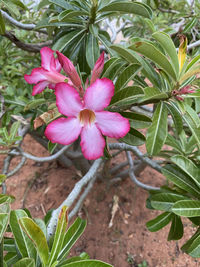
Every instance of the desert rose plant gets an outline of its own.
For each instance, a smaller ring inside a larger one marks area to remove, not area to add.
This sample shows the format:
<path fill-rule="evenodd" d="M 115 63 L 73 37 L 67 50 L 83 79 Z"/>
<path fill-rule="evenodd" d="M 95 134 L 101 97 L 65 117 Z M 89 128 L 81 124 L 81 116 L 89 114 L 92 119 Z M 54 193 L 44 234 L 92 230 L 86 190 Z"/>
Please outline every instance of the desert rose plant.
<path fill-rule="evenodd" d="M 40 2 L 37 7 L 30 7 L 30 22 L 34 17 L 36 24 L 25 24 L 27 7 L 21 1 L 9 1 L 10 5 L 0 1 L 0 24 L 2 66 L 6 62 L 9 67 L 1 68 L 2 82 L 0 98 L 1 102 L 1 115 L 0 144 L 3 148 L 1 153 L 6 155 L 1 176 L 2 194 L 0 200 L 1 245 L 0 252 L 1 266 L 53 266 L 111 266 L 102 262 L 88 259 L 87 253 L 71 259 L 68 254 L 71 247 L 82 233 L 85 227 L 85 222 L 79 218 L 66 230 L 68 221 L 78 212 L 96 180 L 106 173 L 111 177 L 114 171 L 109 163 L 120 153 L 126 151 L 126 161 L 117 166 L 119 177 L 129 177 L 134 184 L 148 191 L 147 208 L 163 212 L 145 225 L 151 232 L 158 231 L 171 222 L 168 240 L 180 240 L 185 232 L 181 217 L 187 217 L 197 228 L 196 233 L 182 246 L 182 250 L 193 257 L 200 257 L 200 234 L 199 230 L 200 220 L 200 170 L 199 166 L 200 152 L 200 95 L 199 88 L 200 58 L 198 51 L 199 41 L 195 40 L 199 27 L 199 5 L 194 0 L 191 5 L 192 13 L 185 8 L 184 22 L 178 31 L 167 21 L 164 12 L 172 14 L 171 21 L 182 17 L 182 11 L 175 3 L 171 3 L 172 9 L 167 10 L 165 4 L 158 1 L 150 1 L 92 0 L 77 1 L 49 0 Z M 62 159 L 65 168 L 73 165 L 81 172 L 82 176 L 65 200 L 49 214 L 45 221 L 32 219 L 28 211 L 9 209 L 14 197 L 6 195 L 6 180 L 20 170 L 27 159 L 42 162 Z M 50 152 L 49 157 L 38 157 L 23 151 L 21 145 L 27 132 Z M 147 165 L 163 175 L 163 186 L 159 187 L 147 185 L 136 178 Z M 10 163 L 15 156 L 20 156 L 21 160 L 17 167 L 10 171 Z M 24 43 L 20 37 L 19 30 L 12 31 L 12 24 L 27 33 Z M 116 37 L 121 31 L 127 40 L 120 44 L 115 43 Z M 12 9 L 13 5 L 20 10 L 15 18 Z M 12 53 L 18 57 L 14 63 L 9 57 Z M 139 148 L 143 144 L 147 150 L 144 155 Z M 10 230 L 13 234 L 12 238 L 5 237 Z M 9 48 L 10 41 L 20 49 L 13 53 L 16 49 L 12 44 Z M 34 15 L 36 8 L 41 11 L 39 15 Z M 156 10 L 160 10 L 158 24 Z M 26 42 L 31 37 L 34 43 Z M 20 51 L 27 51 L 27 57 Z M 11 252 L 8 243 L 13 247 Z M 115 138 L 111 143 L 109 138 Z M 122 171 L 125 165 L 129 167 Z"/>

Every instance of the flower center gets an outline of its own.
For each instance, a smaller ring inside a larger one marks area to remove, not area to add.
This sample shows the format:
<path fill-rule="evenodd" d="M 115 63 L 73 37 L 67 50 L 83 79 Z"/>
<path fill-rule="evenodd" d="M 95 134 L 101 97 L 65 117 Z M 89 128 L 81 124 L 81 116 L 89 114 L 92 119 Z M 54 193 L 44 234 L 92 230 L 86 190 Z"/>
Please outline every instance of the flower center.
<path fill-rule="evenodd" d="M 96 116 L 95 118 L 95 114 L 92 110 L 86 109 L 82 110 L 81 110 L 78 116 L 79 120 L 82 125 L 86 125 L 94 123 Z"/>

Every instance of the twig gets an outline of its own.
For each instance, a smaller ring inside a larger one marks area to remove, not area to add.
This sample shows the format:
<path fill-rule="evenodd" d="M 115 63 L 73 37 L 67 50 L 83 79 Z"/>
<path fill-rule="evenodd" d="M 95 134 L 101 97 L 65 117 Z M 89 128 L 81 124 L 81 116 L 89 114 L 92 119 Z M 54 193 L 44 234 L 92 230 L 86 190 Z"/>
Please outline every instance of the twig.
<path fill-rule="evenodd" d="M 25 152 L 20 148 L 18 148 L 16 149 L 20 151 L 18 152 L 14 151 L 9 153 L 12 155 L 21 155 L 28 159 L 29 159 L 39 162 L 47 162 L 52 161 L 56 159 L 61 155 L 68 149 L 69 149 L 71 145 L 67 145 L 63 147 L 58 151 L 58 152 L 50 156 L 46 157 L 38 157 Z"/>
<path fill-rule="evenodd" d="M 113 144 L 109 144 L 109 148 L 112 149 L 118 149 L 128 151 L 132 151 L 140 160 L 144 162 L 148 165 L 151 166 L 151 167 L 159 172 L 161 172 L 161 166 L 154 161 L 147 157 L 136 147 L 123 143 L 111 143 Z"/>
<path fill-rule="evenodd" d="M 133 161 L 131 155 L 131 154 L 128 150 L 126 153 L 130 168 L 129 169 L 129 175 L 132 181 L 138 186 L 146 190 L 152 190 L 156 191 L 160 190 L 160 188 L 151 186 L 149 185 L 143 184 L 142 182 L 138 181 L 135 175 L 133 169 L 134 171 L 134 166 Z"/>
<path fill-rule="evenodd" d="M 0 10 L 1 13 L 3 17 L 7 20 L 12 24 L 19 28 L 26 30 L 35 30 L 36 25 L 34 24 L 26 24 L 19 22 L 10 16 L 9 14 L 2 10 Z M 37 31 L 42 33 L 47 34 L 47 32 L 43 30 L 37 30 Z"/>
<path fill-rule="evenodd" d="M 49 239 L 50 237 L 55 231 L 57 223 L 57 219 L 62 208 L 65 204 L 69 209 L 74 202 L 76 200 L 82 189 L 86 184 L 96 177 L 97 173 L 98 170 L 103 161 L 104 160 L 100 158 L 100 159 L 95 160 L 89 171 L 87 173 L 80 181 L 76 183 L 73 189 L 66 199 L 63 202 L 57 209 L 52 212 L 52 216 L 50 220 L 49 224 L 47 228 L 47 238 Z"/>
<path fill-rule="evenodd" d="M 53 42 L 49 40 L 49 41 L 43 43 L 31 44 L 24 43 L 17 38 L 14 34 L 8 31 L 6 31 L 2 36 L 6 37 L 8 39 L 18 47 L 23 50 L 31 52 L 40 52 L 41 48 L 45 46 L 50 46 L 52 43 Z"/>

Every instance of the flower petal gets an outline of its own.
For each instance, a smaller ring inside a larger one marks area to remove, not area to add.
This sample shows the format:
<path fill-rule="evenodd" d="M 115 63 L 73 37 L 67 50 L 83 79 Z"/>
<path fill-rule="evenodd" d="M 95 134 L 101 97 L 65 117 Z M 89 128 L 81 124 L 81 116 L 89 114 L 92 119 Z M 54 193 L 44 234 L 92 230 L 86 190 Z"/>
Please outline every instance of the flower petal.
<path fill-rule="evenodd" d="M 67 116 L 77 116 L 80 111 L 83 107 L 80 97 L 78 93 L 75 88 L 74 88 L 67 83 L 63 83 L 65 82 L 56 84 L 55 89 L 56 100 L 56 104 L 60 113 Z"/>
<path fill-rule="evenodd" d="M 93 124 L 83 127 L 81 134 L 81 146 L 84 157 L 88 159 L 89 160 L 94 160 L 102 156 L 103 156 L 104 149 L 105 145 L 105 140 L 101 134 L 99 130 L 95 125 L 96 124 Z"/>
<path fill-rule="evenodd" d="M 33 87 L 32 96 L 33 94 L 33 96 L 42 92 L 49 84 L 49 82 L 47 81 L 44 81 L 40 82 Z"/>
<path fill-rule="evenodd" d="M 103 135 L 113 138 L 121 138 L 125 136 L 129 131 L 130 129 L 130 125 L 128 119 L 125 118 L 118 113 L 115 113 L 106 111 L 103 111 L 99 112 L 95 112 L 96 118 L 96 124 L 98 128 L 99 128 Z"/>
<path fill-rule="evenodd" d="M 100 111 L 102 110 L 109 105 L 110 102 L 112 97 L 114 94 L 114 85 L 112 81 L 106 78 L 102 78 L 104 79 L 97 79 L 93 84 L 88 87 L 85 93 L 84 98 L 85 107 L 89 109 L 91 109 L 95 111 Z"/>
<path fill-rule="evenodd" d="M 55 120 L 48 125 L 45 131 L 45 136 L 53 143 L 57 143 L 65 145 L 67 145 L 73 142 L 77 139 L 80 134 L 82 126 L 80 124 L 77 118 L 60 118 L 56 120 Z"/>
<path fill-rule="evenodd" d="M 24 76 L 24 80 L 25 79 L 27 83 L 31 84 L 35 84 L 41 81 L 46 80 L 48 79 L 46 77 L 47 71 L 42 68 L 34 68 L 31 73 L 30 75 L 25 74 Z"/>
<path fill-rule="evenodd" d="M 50 71 L 51 70 L 56 70 L 56 65 L 54 56 L 54 52 L 51 48 L 47 47 L 43 47 L 40 51 L 41 57 L 41 66 L 45 69 Z"/>

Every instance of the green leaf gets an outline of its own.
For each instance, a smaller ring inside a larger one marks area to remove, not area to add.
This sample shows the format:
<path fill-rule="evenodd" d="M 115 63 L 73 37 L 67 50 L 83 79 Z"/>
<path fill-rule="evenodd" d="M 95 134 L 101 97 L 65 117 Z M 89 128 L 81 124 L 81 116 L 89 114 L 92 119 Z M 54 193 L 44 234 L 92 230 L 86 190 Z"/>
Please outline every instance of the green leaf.
<path fill-rule="evenodd" d="M 26 258 L 22 259 L 13 265 L 13 267 L 35 267 L 35 264 L 34 259 L 29 258 Z"/>
<path fill-rule="evenodd" d="M 10 130 L 10 137 L 9 135 L 10 140 L 13 140 L 16 136 L 20 125 L 20 121 L 17 121 L 13 123 Z"/>
<path fill-rule="evenodd" d="M 16 263 L 20 258 L 20 256 L 16 254 L 18 253 L 16 252 L 9 252 L 5 255 L 4 259 L 6 262 L 7 266 L 12 266 L 12 264 Z"/>
<path fill-rule="evenodd" d="M 50 153 L 51 155 L 53 153 L 57 145 L 57 143 L 52 143 L 50 140 L 48 143 L 48 150 Z"/>
<path fill-rule="evenodd" d="M 139 71 L 141 71 L 142 68 L 140 64 L 132 64 L 130 65 L 124 69 L 120 75 L 119 76 L 115 84 L 115 92 L 122 89 L 133 79 L 135 75 L 137 75 Z"/>
<path fill-rule="evenodd" d="M 179 140 L 176 140 L 172 135 L 168 133 L 165 143 L 165 144 L 170 146 L 176 150 L 177 152 L 178 150 L 178 153 L 182 154 L 182 147 Z"/>
<path fill-rule="evenodd" d="M 129 119 L 131 124 L 134 128 L 139 129 L 145 128 L 150 126 L 152 121 L 150 117 L 146 116 L 146 115 L 131 111 L 132 112 L 120 112 L 120 114 L 124 117 Z"/>
<path fill-rule="evenodd" d="M 160 78 L 158 74 L 150 64 L 142 57 L 135 52 L 121 45 L 111 45 L 111 47 L 109 47 L 118 53 L 118 54 L 128 62 L 131 63 L 137 63 L 141 65 L 143 67 L 142 72 L 152 83 L 153 84 L 159 87 L 160 85 Z"/>
<path fill-rule="evenodd" d="M 153 195 L 151 199 L 151 204 L 154 209 L 166 211 L 170 211 L 171 207 L 173 206 L 176 201 L 187 199 L 183 196 L 178 194 L 172 193 L 160 193 Z"/>
<path fill-rule="evenodd" d="M 176 81 L 177 79 L 177 74 L 176 74 L 172 65 L 164 54 L 159 51 L 153 44 L 147 42 L 141 41 L 139 42 L 137 42 L 130 46 L 128 48 L 142 54 L 160 66 L 170 77 Z"/>
<path fill-rule="evenodd" d="M 196 57 L 191 60 L 189 64 L 188 64 L 185 72 L 186 72 L 191 68 L 197 63 L 200 61 L 200 55 L 197 55 Z"/>
<path fill-rule="evenodd" d="M 67 231 L 64 236 L 64 239 L 61 252 L 59 254 L 58 259 L 64 259 L 68 254 L 71 248 L 75 243 L 80 236 L 81 236 L 85 229 L 86 225 L 86 220 L 82 220 L 81 218 L 77 218 L 73 224 L 71 225 Z"/>
<path fill-rule="evenodd" d="M 66 11 L 61 12 L 58 17 L 59 21 L 63 21 L 67 22 L 69 19 L 69 22 L 71 18 L 81 16 L 88 15 L 88 12 L 80 11 L 68 10 L 64 10 Z"/>
<path fill-rule="evenodd" d="M 37 254 L 35 249 L 34 246 L 31 241 L 24 233 L 20 225 L 18 220 L 21 218 L 23 218 L 28 217 L 27 213 L 23 210 L 19 210 L 12 210 L 10 214 L 10 226 L 16 242 L 18 249 L 23 257 L 28 257 L 36 259 Z"/>
<path fill-rule="evenodd" d="M 83 34 L 85 30 L 85 29 L 83 30 L 74 30 L 63 36 L 59 39 L 58 40 L 53 46 L 53 50 L 58 50 L 62 52 L 63 49 L 72 42 L 76 42 L 76 40 L 80 38 L 78 37 Z"/>
<path fill-rule="evenodd" d="M 24 107 L 24 111 L 31 110 L 29 109 L 34 109 L 43 104 L 46 104 L 47 102 L 47 100 L 43 98 L 39 99 L 36 99 L 29 101 L 27 105 Z"/>
<path fill-rule="evenodd" d="M 63 265 L 61 266 L 64 267 L 114 267 L 111 265 L 98 260 L 80 260 L 82 261 L 78 261 L 70 263 Z"/>
<path fill-rule="evenodd" d="M 176 155 L 172 157 L 171 156 L 171 161 L 174 163 L 180 168 L 188 175 L 189 175 L 196 184 L 200 187 L 200 169 L 190 160 L 182 155 Z"/>
<path fill-rule="evenodd" d="M 132 2 L 133 3 L 126 1 L 118 1 L 115 3 L 111 3 L 98 10 L 98 12 L 108 12 L 108 11 L 112 12 L 129 13 L 142 16 L 147 18 L 151 18 L 151 14 L 147 8 L 147 6 L 140 3 Z"/>
<path fill-rule="evenodd" d="M 110 73 L 117 64 L 118 63 L 119 65 L 119 61 L 121 65 L 121 59 L 120 59 L 116 57 L 113 57 L 111 58 L 107 61 L 105 62 L 104 67 L 102 74 L 102 78 L 105 77 L 109 78 L 109 75 Z"/>
<path fill-rule="evenodd" d="M 120 141 L 128 144 L 134 146 L 139 146 L 144 144 L 145 140 L 146 140 L 144 135 L 140 132 L 133 128 L 130 128 L 130 130 L 126 136 L 122 138 L 119 139 Z"/>
<path fill-rule="evenodd" d="M 182 117 L 179 110 L 176 107 L 176 106 L 168 104 L 167 102 L 166 104 L 167 108 L 169 112 L 172 117 L 175 127 L 176 130 L 178 134 L 180 134 L 183 128 L 183 124 Z"/>
<path fill-rule="evenodd" d="M 200 216 L 200 201 L 194 200 L 180 200 L 174 204 L 171 211 L 180 216 L 191 217 L 195 217 Z"/>
<path fill-rule="evenodd" d="M 1 205 L 0 216 L 0 242 L 2 241 L 3 237 L 4 234 L 7 228 L 9 220 L 10 212 L 10 205 L 7 203 L 5 203 Z"/>
<path fill-rule="evenodd" d="M 47 265 L 49 256 L 49 250 L 47 242 L 45 236 L 43 232 L 40 228 L 31 218 L 24 217 L 19 219 L 19 222 L 24 231 L 31 240 L 35 246 L 42 262 L 45 265 Z"/>
<path fill-rule="evenodd" d="M 5 24 L 4 19 L 1 12 L 0 13 L 0 35 L 4 35 L 5 33 Z"/>
<path fill-rule="evenodd" d="M 68 9 L 66 10 L 71 9 L 72 9 L 72 6 L 69 4 L 64 0 L 49 0 L 49 2 L 54 4 L 64 9 Z"/>
<path fill-rule="evenodd" d="M 48 265 L 51 266 L 58 258 L 59 253 L 60 253 L 63 246 L 64 239 L 65 237 L 65 233 L 67 226 L 68 221 L 67 214 L 67 207 L 65 206 L 64 205 L 59 215 L 56 231 L 54 238 L 54 239 L 51 251 L 48 262 Z"/>
<path fill-rule="evenodd" d="M 147 227 L 149 231 L 154 232 L 155 232 L 161 229 L 167 225 L 171 220 L 173 218 L 173 214 L 168 212 L 165 212 L 161 214 L 152 220 L 148 221 L 146 224 Z"/>
<path fill-rule="evenodd" d="M 141 102 L 145 102 L 147 101 L 158 100 L 156 99 L 160 100 L 168 98 L 168 95 L 166 93 L 162 92 L 157 88 L 153 87 L 148 87 L 144 88 L 144 97 L 139 101 Z"/>
<path fill-rule="evenodd" d="M 185 34 L 185 33 L 190 31 L 196 24 L 198 21 L 196 17 L 195 17 L 191 18 L 191 19 L 185 26 L 183 30 L 183 34 Z"/>
<path fill-rule="evenodd" d="M 178 76 L 179 72 L 179 65 L 178 56 L 176 50 L 176 48 L 172 40 L 169 35 L 164 32 L 156 32 L 152 34 L 152 37 L 158 41 L 166 52 L 167 52 L 168 56 L 169 56 L 172 63 L 177 76 Z"/>
<path fill-rule="evenodd" d="M 165 105 L 163 102 L 160 102 L 156 108 L 152 120 L 152 125 L 148 128 L 147 135 L 147 139 L 146 144 L 147 152 L 151 155 L 155 155 L 159 153 L 162 148 L 163 145 L 167 136 L 167 130 L 168 132 L 167 125 L 167 115 L 168 115 L 166 106 Z"/>
<path fill-rule="evenodd" d="M 167 165 L 161 169 L 162 173 L 166 176 L 166 178 L 173 182 L 174 184 L 194 196 L 200 198 L 200 191 L 196 184 L 191 179 L 188 175 L 175 165 L 167 164 L 169 165 Z"/>
<path fill-rule="evenodd" d="M 183 225 L 180 217 L 176 215 L 174 215 L 172 221 L 170 229 L 168 236 L 168 241 L 174 240 L 178 240 L 182 238 L 184 230 L 183 232 Z"/>
<path fill-rule="evenodd" d="M 86 59 L 88 64 L 91 69 L 93 69 L 96 62 L 100 54 L 100 51 L 97 39 L 93 34 L 89 34 L 87 35 L 86 48 Z"/>
<path fill-rule="evenodd" d="M 124 88 L 116 93 L 113 97 L 111 101 L 109 106 L 114 106 L 112 105 L 119 106 L 125 106 L 130 105 L 136 102 L 137 102 L 139 97 L 143 96 L 143 91 L 141 87 L 137 86 L 132 86 Z"/>
<path fill-rule="evenodd" d="M 0 174 L 0 184 L 1 184 L 6 180 L 7 176 L 4 174 Z"/>

